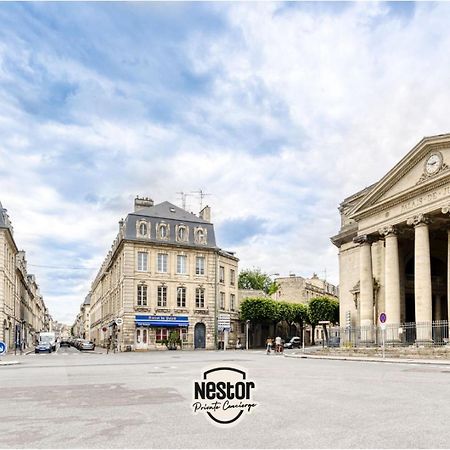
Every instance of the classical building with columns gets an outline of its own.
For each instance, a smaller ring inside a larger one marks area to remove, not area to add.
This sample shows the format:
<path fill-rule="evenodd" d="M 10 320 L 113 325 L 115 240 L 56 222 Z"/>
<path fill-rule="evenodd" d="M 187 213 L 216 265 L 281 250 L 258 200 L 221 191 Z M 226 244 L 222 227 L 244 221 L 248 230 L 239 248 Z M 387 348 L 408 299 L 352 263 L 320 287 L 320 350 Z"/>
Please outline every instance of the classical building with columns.
<path fill-rule="evenodd" d="M 391 342 L 433 343 L 436 339 L 436 326 L 440 326 L 439 335 L 445 342 L 448 337 L 448 330 L 450 290 L 450 169 L 450 134 L 424 138 L 395 166 L 378 182 L 347 198 L 340 204 L 341 230 L 331 240 L 339 249 L 340 283 L 340 325 L 349 328 L 358 328 L 362 330 L 361 341 L 374 342 L 376 338 L 376 329 L 382 311 L 386 316 L 386 339 Z M 405 324 L 413 324 L 414 332 L 409 336 L 404 336 Z"/>

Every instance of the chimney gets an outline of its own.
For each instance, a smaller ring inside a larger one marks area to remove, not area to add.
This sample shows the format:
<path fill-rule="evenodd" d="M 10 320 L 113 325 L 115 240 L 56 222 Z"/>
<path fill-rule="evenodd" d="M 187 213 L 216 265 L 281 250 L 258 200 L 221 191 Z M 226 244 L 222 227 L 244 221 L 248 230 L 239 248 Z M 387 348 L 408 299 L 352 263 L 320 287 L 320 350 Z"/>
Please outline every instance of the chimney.
<path fill-rule="evenodd" d="M 142 197 L 137 196 L 134 201 L 134 212 L 137 212 L 143 208 L 152 207 L 154 204 L 153 200 L 148 197 Z"/>
<path fill-rule="evenodd" d="M 205 206 L 200 212 L 199 214 L 200 218 L 208 222 L 211 222 L 211 209 L 209 206 Z"/>

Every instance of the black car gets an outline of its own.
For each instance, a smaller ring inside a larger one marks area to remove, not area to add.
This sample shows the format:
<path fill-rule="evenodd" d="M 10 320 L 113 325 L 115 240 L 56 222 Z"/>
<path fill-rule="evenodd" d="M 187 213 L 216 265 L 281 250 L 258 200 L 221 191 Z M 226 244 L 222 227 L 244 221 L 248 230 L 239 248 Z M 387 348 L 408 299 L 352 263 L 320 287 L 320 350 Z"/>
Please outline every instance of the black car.
<path fill-rule="evenodd" d="M 43 343 L 39 343 L 35 348 L 35 353 L 39 353 L 44 352 L 52 353 L 52 347 L 51 343 L 47 342 L 41 342 Z"/>
<path fill-rule="evenodd" d="M 60 345 L 60 347 L 70 347 L 70 345 L 69 341 L 65 340 L 61 340 Z"/>
<path fill-rule="evenodd" d="M 284 344 L 284 348 L 289 349 L 296 348 L 300 348 L 302 344 L 301 342 L 301 338 L 297 336 L 293 337 L 289 340 L 289 341 Z"/>

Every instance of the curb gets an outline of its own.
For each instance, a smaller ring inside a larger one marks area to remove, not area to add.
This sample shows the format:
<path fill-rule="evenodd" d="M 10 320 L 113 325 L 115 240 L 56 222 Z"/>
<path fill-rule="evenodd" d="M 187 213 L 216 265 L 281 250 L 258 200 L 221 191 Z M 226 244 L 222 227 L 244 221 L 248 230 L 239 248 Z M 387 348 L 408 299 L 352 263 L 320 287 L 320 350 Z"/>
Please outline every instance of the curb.
<path fill-rule="evenodd" d="M 284 356 L 288 358 L 309 359 L 320 359 L 331 360 L 344 361 L 367 362 L 379 363 L 402 364 L 414 364 L 431 365 L 435 365 L 450 366 L 450 360 L 441 360 L 411 359 L 389 358 L 378 358 L 362 357 L 340 356 L 329 356 L 309 355 L 305 354 L 299 355 L 289 355 L 285 354 Z"/>
<path fill-rule="evenodd" d="M 0 366 L 3 366 L 16 365 L 21 363 L 18 361 L 0 361 Z"/>

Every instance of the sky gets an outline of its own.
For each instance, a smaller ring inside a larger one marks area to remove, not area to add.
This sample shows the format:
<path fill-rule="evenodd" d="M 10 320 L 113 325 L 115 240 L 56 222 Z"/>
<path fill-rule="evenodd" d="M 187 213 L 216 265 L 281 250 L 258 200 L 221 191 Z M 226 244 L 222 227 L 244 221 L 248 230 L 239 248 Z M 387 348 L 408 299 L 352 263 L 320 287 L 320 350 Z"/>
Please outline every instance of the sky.
<path fill-rule="evenodd" d="M 313 272 L 333 283 L 339 283 L 337 250 L 328 239 L 339 231 L 338 205 L 344 198 L 379 180 L 423 137 L 449 132 L 450 86 L 450 3 L 311 3 L 303 2 L 197 3 L 13 3 L 0 3 L 0 201 L 12 219 L 17 246 L 27 252 L 28 273 L 34 273 L 53 318 L 71 324 L 118 230 L 118 221 L 132 211 L 135 195 L 150 196 L 157 204 L 166 200 L 181 206 L 179 192 L 206 191 L 203 205 L 210 204 L 219 247 L 237 252 L 241 269 L 258 268 L 270 274 L 311 276 Z M 201 209 L 199 195 L 187 196 L 187 209 L 196 213 Z"/>

